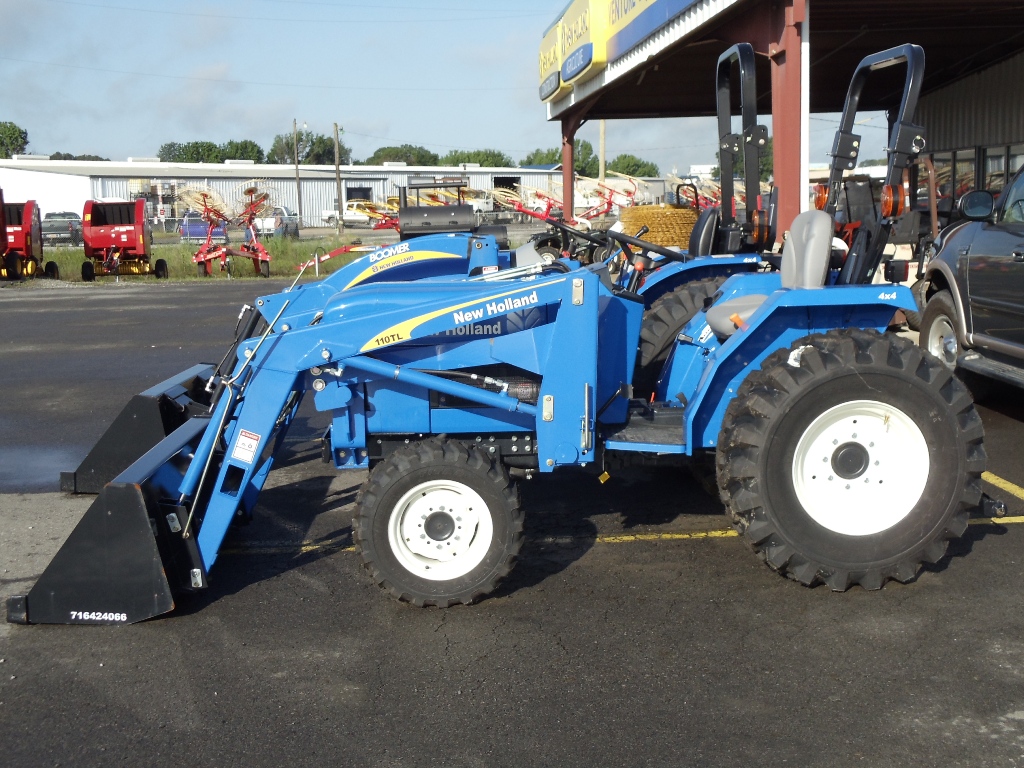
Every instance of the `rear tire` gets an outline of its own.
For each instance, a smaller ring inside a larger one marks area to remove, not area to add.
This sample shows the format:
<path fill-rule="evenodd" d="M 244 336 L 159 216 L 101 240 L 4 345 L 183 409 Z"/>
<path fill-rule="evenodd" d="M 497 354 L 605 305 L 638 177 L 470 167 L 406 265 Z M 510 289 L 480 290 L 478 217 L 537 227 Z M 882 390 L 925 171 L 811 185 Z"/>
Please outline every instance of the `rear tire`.
<path fill-rule="evenodd" d="M 168 279 L 168 269 L 167 262 L 163 259 L 159 259 L 155 261 L 154 269 L 155 279 Z"/>
<path fill-rule="evenodd" d="M 417 442 L 396 451 L 374 467 L 358 495 L 353 523 L 354 540 L 374 581 L 399 599 L 416 605 L 446 607 L 455 603 L 468 604 L 493 591 L 510 571 L 523 544 L 523 519 L 518 491 L 502 465 L 478 449 L 455 440 L 436 438 Z"/>
<path fill-rule="evenodd" d="M 200 262 L 196 264 L 197 270 L 197 277 L 202 278 L 210 277 L 212 275 L 208 270 L 208 262 Z"/>
<path fill-rule="evenodd" d="M 705 300 L 715 294 L 727 278 L 723 276 L 683 284 L 658 298 L 644 314 L 641 330 L 638 357 L 633 379 L 635 396 L 647 399 L 655 389 L 665 361 L 678 335 L 689 321 L 703 309 Z"/>
<path fill-rule="evenodd" d="M 12 280 L 22 280 L 22 265 L 20 257 L 17 253 L 10 253 L 5 256 L 4 263 L 7 279 Z"/>
<path fill-rule="evenodd" d="M 83 282 L 93 282 L 95 279 L 95 266 L 92 261 L 87 261 L 82 264 L 81 274 Z"/>
<path fill-rule="evenodd" d="M 261 277 L 266 278 L 270 278 L 270 266 L 268 261 L 259 261 L 259 273 Z"/>
<path fill-rule="evenodd" d="M 970 509 L 981 497 L 980 477 L 986 465 L 982 422 L 966 389 L 941 362 L 902 337 L 857 329 L 840 329 L 804 338 L 766 358 L 760 370 L 749 375 L 726 411 L 718 446 L 719 488 L 730 514 L 757 554 L 773 569 L 808 586 L 824 581 L 833 591 L 843 591 L 853 584 L 876 590 L 891 578 L 905 583 L 915 578 L 923 562 L 935 563 L 944 556 L 948 540 L 959 537 L 966 528 Z"/>
<path fill-rule="evenodd" d="M 52 260 L 45 263 L 44 274 L 46 278 L 54 280 L 60 280 L 60 273 L 58 264 Z"/>

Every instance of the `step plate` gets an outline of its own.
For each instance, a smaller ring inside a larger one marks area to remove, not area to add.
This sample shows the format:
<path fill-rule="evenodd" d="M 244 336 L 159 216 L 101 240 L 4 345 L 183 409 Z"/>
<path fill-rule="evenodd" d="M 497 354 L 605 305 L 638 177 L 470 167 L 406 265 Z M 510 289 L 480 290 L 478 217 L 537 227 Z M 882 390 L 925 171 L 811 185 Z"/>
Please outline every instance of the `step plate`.
<path fill-rule="evenodd" d="M 989 359 L 976 352 L 970 352 L 958 360 L 957 364 L 959 368 L 1022 388 L 1024 388 L 1024 368 Z"/>

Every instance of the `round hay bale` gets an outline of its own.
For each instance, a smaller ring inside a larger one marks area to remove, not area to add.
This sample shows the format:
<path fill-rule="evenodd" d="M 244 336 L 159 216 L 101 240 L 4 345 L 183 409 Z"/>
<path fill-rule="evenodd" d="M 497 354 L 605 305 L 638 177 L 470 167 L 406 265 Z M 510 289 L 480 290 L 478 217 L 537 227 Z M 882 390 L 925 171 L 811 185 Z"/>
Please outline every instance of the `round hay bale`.
<path fill-rule="evenodd" d="M 620 218 L 626 234 L 633 234 L 646 225 L 650 231 L 644 235 L 643 239 L 660 246 L 675 246 L 684 248 L 688 246 L 690 235 L 698 217 L 698 212 L 695 208 L 666 205 L 642 205 L 621 209 Z"/>

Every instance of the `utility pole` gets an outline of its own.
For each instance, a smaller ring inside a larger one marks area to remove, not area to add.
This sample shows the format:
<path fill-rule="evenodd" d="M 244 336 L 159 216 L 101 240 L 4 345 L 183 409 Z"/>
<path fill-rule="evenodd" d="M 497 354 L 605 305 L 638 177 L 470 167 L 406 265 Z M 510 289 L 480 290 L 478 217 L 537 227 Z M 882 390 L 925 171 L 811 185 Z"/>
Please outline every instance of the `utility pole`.
<path fill-rule="evenodd" d="M 599 120 L 599 182 L 605 183 L 606 173 L 605 148 L 606 132 L 605 119 Z"/>
<path fill-rule="evenodd" d="M 335 172 L 336 178 L 336 208 L 337 212 L 336 231 L 339 236 L 343 233 L 344 229 L 343 215 L 344 211 L 340 170 L 340 151 L 339 130 L 337 122 L 333 123 L 334 133 Z"/>
<path fill-rule="evenodd" d="M 299 169 L 298 147 L 297 140 L 297 119 L 293 118 L 293 141 L 294 151 L 295 173 L 297 200 L 297 210 L 299 222 L 299 227 L 303 226 L 303 217 L 301 187 Z"/>

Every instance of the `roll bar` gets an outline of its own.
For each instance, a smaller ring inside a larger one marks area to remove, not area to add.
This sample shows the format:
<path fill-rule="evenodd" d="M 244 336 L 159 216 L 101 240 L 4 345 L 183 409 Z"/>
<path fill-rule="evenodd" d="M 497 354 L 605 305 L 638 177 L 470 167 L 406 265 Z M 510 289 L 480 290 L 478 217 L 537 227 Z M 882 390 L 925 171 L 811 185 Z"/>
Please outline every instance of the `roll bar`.
<path fill-rule="evenodd" d="M 888 161 L 884 184 L 895 187 L 902 184 L 903 171 L 910 159 L 918 155 L 924 147 L 924 128 L 911 122 L 916 111 L 924 74 L 925 56 L 923 48 L 913 44 L 906 44 L 866 56 L 859 64 L 850 83 L 839 128 L 834 140 L 825 211 L 834 217 L 844 172 L 856 168 L 861 146 L 861 136 L 853 131 L 862 93 L 870 73 L 900 64 L 906 64 L 906 76 L 898 112 L 890 120 L 891 128 L 888 149 Z M 870 282 L 880 262 L 893 219 L 879 216 L 871 228 L 855 240 L 838 279 L 839 284 L 860 284 Z"/>

